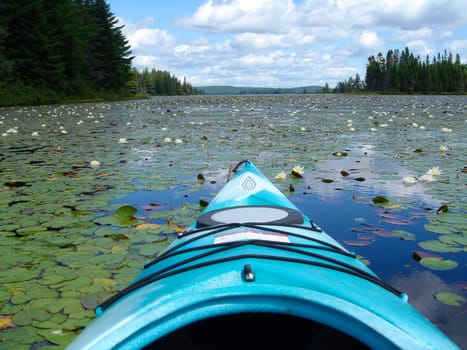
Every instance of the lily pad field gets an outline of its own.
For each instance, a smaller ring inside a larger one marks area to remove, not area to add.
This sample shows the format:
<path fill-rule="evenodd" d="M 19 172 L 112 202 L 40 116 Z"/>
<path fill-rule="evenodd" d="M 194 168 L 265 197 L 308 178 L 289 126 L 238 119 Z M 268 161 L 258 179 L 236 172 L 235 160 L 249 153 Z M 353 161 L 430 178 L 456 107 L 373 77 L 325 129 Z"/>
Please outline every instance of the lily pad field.
<path fill-rule="evenodd" d="M 382 279 L 409 295 L 409 301 L 462 348 L 467 348 L 467 144 L 467 96 L 262 95 L 258 96 L 227 96 L 159 97 L 148 100 L 7 108 L 0 108 L 0 349 L 37 350 L 62 349 L 95 317 L 93 308 L 132 281 L 145 263 L 162 250 L 201 212 L 202 208 L 226 182 L 229 167 L 244 159 L 250 159 L 307 215 L 348 249 L 355 252 Z"/>

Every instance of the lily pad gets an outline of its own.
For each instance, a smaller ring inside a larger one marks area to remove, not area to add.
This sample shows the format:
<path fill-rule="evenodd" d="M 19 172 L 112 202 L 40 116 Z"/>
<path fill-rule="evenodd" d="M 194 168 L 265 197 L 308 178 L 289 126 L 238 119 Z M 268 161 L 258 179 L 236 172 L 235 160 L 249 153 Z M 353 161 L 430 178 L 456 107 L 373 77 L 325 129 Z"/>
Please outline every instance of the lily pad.
<path fill-rule="evenodd" d="M 344 240 L 343 243 L 350 246 L 367 246 L 371 244 L 372 242 L 372 240 Z"/>
<path fill-rule="evenodd" d="M 24 268 L 16 268 L 0 272 L 0 282 L 3 283 L 8 283 L 26 281 L 36 278 L 40 273 L 40 271 Z"/>
<path fill-rule="evenodd" d="M 425 230 L 435 233 L 442 234 L 449 234 L 455 232 L 455 231 L 452 226 L 448 225 L 438 224 L 429 223 L 431 224 L 427 224 L 424 226 Z"/>
<path fill-rule="evenodd" d="M 60 328 L 56 328 L 58 329 L 48 329 L 39 331 L 38 333 L 51 343 L 53 344 L 60 345 L 64 346 L 68 344 L 76 337 L 76 333 L 64 330 Z"/>
<path fill-rule="evenodd" d="M 467 214 L 456 213 L 450 212 L 445 212 L 447 213 L 442 213 L 436 216 L 437 220 L 442 222 L 451 224 L 455 225 L 459 227 L 466 227 L 467 229 Z"/>
<path fill-rule="evenodd" d="M 45 321 L 51 318 L 52 316 L 50 313 L 43 309 L 39 309 L 27 308 L 15 314 L 12 319 L 15 325 L 22 326 L 31 325 L 35 320 L 40 321 Z"/>
<path fill-rule="evenodd" d="M 444 270 L 450 270 L 456 268 L 458 265 L 458 263 L 452 260 L 445 260 L 441 258 L 431 257 L 421 258 L 420 262 L 422 265 L 430 269 L 435 270 L 443 271 Z"/>
<path fill-rule="evenodd" d="M 418 245 L 424 249 L 435 252 L 444 253 L 450 252 L 454 253 L 457 252 L 461 252 L 463 249 L 459 247 L 450 245 L 442 242 L 438 240 L 431 240 L 427 241 L 421 242 Z"/>
<path fill-rule="evenodd" d="M 394 237 L 399 237 L 401 240 L 414 241 L 416 237 L 413 233 L 408 231 L 402 230 L 395 230 L 391 232 L 391 235 Z"/>
<path fill-rule="evenodd" d="M 146 245 L 138 250 L 139 254 L 145 256 L 153 256 L 160 252 L 165 248 L 163 245 L 152 244 L 150 245 Z"/>
<path fill-rule="evenodd" d="M 389 203 L 389 201 L 386 197 L 382 196 L 377 196 L 372 199 L 373 203 L 383 205 L 381 204 L 385 204 Z"/>
<path fill-rule="evenodd" d="M 143 223 L 136 226 L 136 230 L 145 230 L 156 231 L 160 231 L 161 225 L 153 223 Z"/>
<path fill-rule="evenodd" d="M 435 294 L 435 299 L 443 303 L 444 304 L 457 307 L 460 306 L 467 301 L 467 299 L 464 297 L 460 295 L 454 293 L 448 292 L 440 292 Z"/>
<path fill-rule="evenodd" d="M 465 233 L 461 234 L 451 235 L 452 241 L 456 242 L 458 244 L 462 245 L 467 246 L 467 233 Z"/>
<path fill-rule="evenodd" d="M 0 315 L 0 330 L 2 330 L 8 328 L 16 327 L 16 326 L 13 322 L 12 317 L 14 316 L 10 315 Z"/>
<path fill-rule="evenodd" d="M 91 263 L 99 265 L 99 264 L 112 265 L 121 264 L 125 259 L 126 258 L 122 255 L 116 254 L 100 254 L 90 259 Z"/>
<path fill-rule="evenodd" d="M 123 226 L 130 226 L 136 223 L 138 221 L 132 217 L 137 211 L 137 209 L 132 206 L 126 205 L 124 205 L 117 209 L 115 213 L 114 212 L 114 216 L 119 224 Z"/>

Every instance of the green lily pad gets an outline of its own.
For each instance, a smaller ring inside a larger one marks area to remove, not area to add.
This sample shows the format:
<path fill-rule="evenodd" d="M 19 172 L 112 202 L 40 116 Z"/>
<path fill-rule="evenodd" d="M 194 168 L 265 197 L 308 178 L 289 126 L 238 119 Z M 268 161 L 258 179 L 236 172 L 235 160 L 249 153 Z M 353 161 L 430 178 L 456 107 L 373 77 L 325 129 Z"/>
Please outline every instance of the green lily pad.
<path fill-rule="evenodd" d="M 51 313 L 58 313 L 62 312 L 65 314 L 70 315 L 74 315 L 82 313 L 85 311 L 81 304 L 80 299 L 70 298 L 61 298 L 56 300 L 56 302 L 47 306 L 46 310 Z"/>
<path fill-rule="evenodd" d="M 389 203 L 389 201 L 386 197 L 382 196 L 377 196 L 372 199 L 373 203 L 382 205 L 385 204 Z"/>
<path fill-rule="evenodd" d="M 137 211 L 137 209 L 132 206 L 126 205 L 124 205 L 117 209 L 115 213 L 114 212 L 114 216 L 119 224 L 123 226 L 130 226 L 136 223 L 137 220 L 134 219 L 133 216 Z"/>
<path fill-rule="evenodd" d="M 394 237 L 399 237 L 401 240 L 414 241 L 416 237 L 415 234 L 404 230 L 395 230 L 391 232 L 391 235 Z"/>
<path fill-rule="evenodd" d="M 40 273 L 41 272 L 33 269 L 21 268 L 13 268 L 15 269 L 10 269 L 5 271 L 1 271 L 0 274 L 0 283 L 8 283 L 26 281 L 36 278 Z"/>
<path fill-rule="evenodd" d="M 40 321 L 46 321 L 52 317 L 50 313 L 43 309 L 26 308 L 26 309 L 20 311 L 13 316 L 13 321 L 15 325 L 22 326 L 31 325 L 35 320 Z"/>
<path fill-rule="evenodd" d="M 467 233 L 464 233 L 462 234 L 451 235 L 452 240 L 457 243 L 461 245 L 467 246 Z"/>
<path fill-rule="evenodd" d="M 117 254 L 100 254 L 90 259 L 90 262 L 97 265 L 101 264 L 110 265 L 114 265 L 122 263 L 125 259 L 125 256 Z"/>
<path fill-rule="evenodd" d="M 458 265 L 458 263 L 452 260 L 445 260 L 441 258 L 431 257 L 425 257 L 427 258 L 422 258 L 420 261 L 421 264 L 429 269 L 442 271 L 443 270 L 450 270 L 456 268 Z"/>
<path fill-rule="evenodd" d="M 56 328 L 58 329 L 48 329 L 39 331 L 38 334 L 42 336 L 51 343 L 53 344 L 60 345 L 64 346 L 69 344 L 76 336 L 76 333 L 64 330 L 60 328 Z"/>
<path fill-rule="evenodd" d="M 2 303 L 10 299 L 11 295 L 7 290 L 0 290 L 0 303 Z"/>
<path fill-rule="evenodd" d="M 467 214 L 466 214 L 448 212 L 446 213 L 442 213 L 436 216 L 436 219 L 441 222 L 446 223 L 452 224 L 460 227 L 464 227 L 467 228 Z"/>
<path fill-rule="evenodd" d="M 455 253 L 456 252 L 461 252 L 463 249 L 459 247 L 450 245 L 442 242 L 438 240 L 430 240 L 428 241 L 420 242 L 419 245 L 422 248 L 430 251 L 444 253 L 451 252 Z"/>
<path fill-rule="evenodd" d="M 145 256 L 153 256 L 162 251 L 165 247 L 166 246 L 154 244 L 149 244 L 151 245 L 146 245 L 138 250 L 139 254 Z"/>
<path fill-rule="evenodd" d="M 40 335 L 37 334 L 37 330 L 32 327 L 24 326 L 26 327 L 11 328 L 2 330 L 0 338 L 2 342 L 1 343 L 1 348 L 4 349 L 27 350 L 30 350 L 32 344 L 42 340 Z"/>
<path fill-rule="evenodd" d="M 82 297 L 81 300 L 82 307 L 88 310 L 94 310 L 97 306 L 111 295 L 107 292 L 97 292 L 99 293 L 88 294 Z"/>
<path fill-rule="evenodd" d="M 452 226 L 439 224 L 429 223 L 431 224 L 427 224 L 424 226 L 425 230 L 435 233 L 442 234 L 449 234 L 455 232 L 455 231 Z"/>
<path fill-rule="evenodd" d="M 440 292 L 435 294 L 435 299 L 443 303 L 444 304 L 457 307 L 460 306 L 467 301 L 467 299 L 460 295 L 454 293 L 448 292 Z"/>

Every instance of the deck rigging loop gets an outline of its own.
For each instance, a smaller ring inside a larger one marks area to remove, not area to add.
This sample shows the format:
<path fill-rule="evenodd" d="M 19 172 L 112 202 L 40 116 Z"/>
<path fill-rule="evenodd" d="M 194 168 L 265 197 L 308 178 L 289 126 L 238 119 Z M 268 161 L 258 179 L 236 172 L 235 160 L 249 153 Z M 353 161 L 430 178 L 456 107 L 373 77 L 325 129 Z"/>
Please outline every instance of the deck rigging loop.
<path fill-rule="evenodd" d="M 255 275 L 250 264 L 245 264 L 243 268 L 243 272 L 242 273 L 243 279 L 247 282 L 251 282 L 255 280 Z"/>

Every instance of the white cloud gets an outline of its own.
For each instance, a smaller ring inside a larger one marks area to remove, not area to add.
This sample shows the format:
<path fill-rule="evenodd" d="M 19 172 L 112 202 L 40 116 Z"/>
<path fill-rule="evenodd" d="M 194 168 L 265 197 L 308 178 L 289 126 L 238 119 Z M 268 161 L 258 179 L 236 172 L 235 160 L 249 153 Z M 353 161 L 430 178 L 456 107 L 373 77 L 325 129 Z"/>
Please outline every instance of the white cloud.
<path fill-rule="evenodd" d="M 282 0 L 278 1 L 270 0 L 242 0 L 222 1 L 220 4 L 210 0 L 199 7 L 192 17 L 179 18 L 175 23 L 180 26 L 199 29 L 218 33 L 237 32 L 280 32 L 282 20 L 282 18 L 291 18 L 295 11 L 295 6 L 293 2 L 289 0 Z"/>
<path fill-rule="evenodd" d="M 264 33 L 242 33 L 235 36 L 233 40 L 232 45 L 239 48 L 250 49 L 272 49 L 292 47 L 298 47 L 312 45 L 315 41 L 315 35 L 304 34 L 296 30 L 292 30 L 286 34 Z"/>
<path fill-rule="evenodd" d="M 402 42 L 405 42 L 413 40 L 417 40 L 427 38 L 431 38 L 431 37 L 439 35 L 438 33 L 433 33 L 433 29 L 426 27 L 422 27 L 415 30 L 410 30 L 404 31 L 399 29 L 395 30 L 392 36 L 392 39 L 395 40 Z"/>
<path fill-rule="evenodd" d="M 169 70 L 178 76 L 187 76 L 192 84 L 240 84 L 276 86 L 293 86 L 330 83 L 331 86 L 358 73 L 364 79 L 365 67 L 368 56 L 392 49 L 402 49 L 407 45 L 414 54 L 431 56 L 445 49 L 461 54 L 465 62 L 467 54 L 467 41 L 457 33 L 458 26 L 467 24 L 463 1 L 413 0 L 409 2 L 401 0 L 331 0 L 207 0 L 190 15 L 171 22 L 176 27 L 156 28 L 156 21 L 151 17 L 145 17 L 138 24 L 119 19 L 120 23 L 125 25 L 124 32 L 128 39 L 135 57 L 133 64 L 139 68 L 153 68 Z M 192 31 L 185 37 L 187 30 Z"/>
<path fill-rule="evenodd" d="M 141 55 L 136 55 L 134 59 L 133 60 L 133 65 L 140 68 L 145 67 L 145 68 L 152 67 L 159 67 L 160 65 L 159 59 L 156 56 L 152 55 L 143 55 L 139 54 Z"/>
<path fill-rule="evenodd" d="M 138 29 L 132 33 L 129 34 L 127 38 L 133 50 L 136 50 L 141 52 L 148 51 L 152 49 L 164 50 L 170 47 L 174 44 L 175 41 L 173 37 L 168 33 L 166 31 L 155 28 L 141 28 L 143 29 Z"/>
<path fill-rule="evenodd" d="M 374 48 L 378 47 L 382 45 L 382 42 L 378 37 L 377 33 L 372 31 L 368 31 L 364 30 L 361 34 L 359 38 L 359 42 L 363 47 L 368 48 Z"/>
<path fill-rule="evenodd" d="M 431 57 L 437 53 L 434 50 L 426 41 L 422 40 L 414 40 L 407 43 L 407 47 L 409 47 L 411 51 L 411 52 L 415 52 L 419 54 L 422 60 L 428 55 Z"/>

